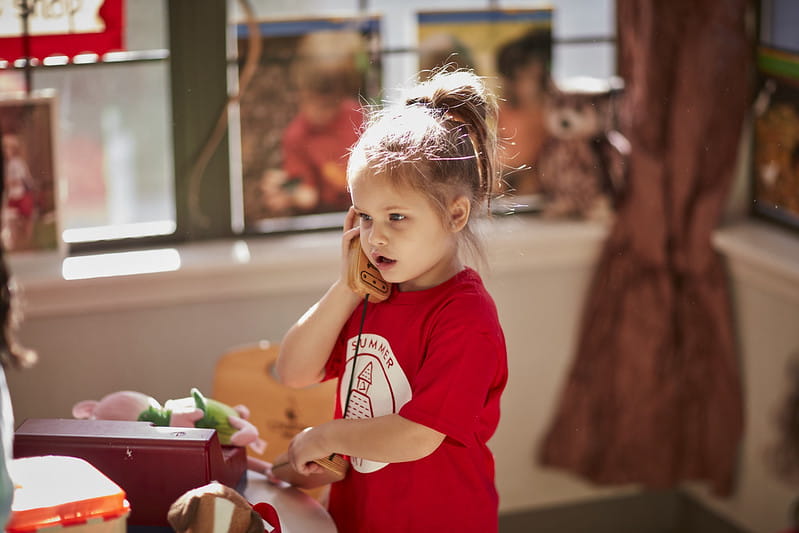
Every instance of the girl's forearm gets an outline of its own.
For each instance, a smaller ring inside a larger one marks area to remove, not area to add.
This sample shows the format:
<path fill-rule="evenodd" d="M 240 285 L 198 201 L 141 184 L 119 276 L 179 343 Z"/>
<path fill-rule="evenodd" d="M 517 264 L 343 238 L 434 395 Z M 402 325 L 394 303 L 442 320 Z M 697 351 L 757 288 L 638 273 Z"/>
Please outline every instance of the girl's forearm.
<path fill-rule="evenodd" d="M 296 324 L 291 327 L 281 342 L 279 355 L 276 364 L 276 371 L 282 383 L 292 387 L 302 387 L 318 382 L 322 377 L 324 366 L 342 327 L 359 302 L 359 297 L 350 290 L 344 283 L 337 281 L 318 302 L 305 313 Z"/>
<path fill-rule="evenodd" d="M 424 425 L 413 422 L 396 414 L 392 414 L 373 418 L 359 419 L 337 419 L 313 428 L 319 430 L 325 447 L 336 453 L 352 456 L 374 461 L 390 463 L 411 461 L 423 458 L 435 451 L 444 439 L 445 435 Z"/>

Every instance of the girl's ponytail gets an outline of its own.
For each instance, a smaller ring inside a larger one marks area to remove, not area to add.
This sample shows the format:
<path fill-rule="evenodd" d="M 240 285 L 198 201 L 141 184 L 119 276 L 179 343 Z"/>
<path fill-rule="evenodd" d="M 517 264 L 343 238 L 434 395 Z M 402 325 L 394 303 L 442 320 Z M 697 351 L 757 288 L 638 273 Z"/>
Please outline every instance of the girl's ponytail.
<path fill-rule="evenodd" d="M 479 203 L 485 201 L 488 207 L 498 178 L 496 125 L 497 117 L 497 104 L 491 93 L 487 91 L 479 77 L 468 71 L 458 71 L 452 72 L 440 71 L 424 82 L 416 86 L 407 97 L 405 105 L 421 105 L 426 107 L 451 128 L 465 128 L 471 144 L 477 170 L 476 179 L 472 186 L 472 192 Z"/>

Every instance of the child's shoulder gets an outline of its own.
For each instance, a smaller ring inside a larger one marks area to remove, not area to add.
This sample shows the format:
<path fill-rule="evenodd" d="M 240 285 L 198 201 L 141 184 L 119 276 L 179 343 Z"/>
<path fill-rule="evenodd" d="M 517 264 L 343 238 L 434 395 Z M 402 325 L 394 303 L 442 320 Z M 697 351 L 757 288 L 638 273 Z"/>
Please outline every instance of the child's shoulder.
<path fill-rule="evenodd" d="M 448 292 L 446 308 L 453 312 L 465 315 L 489 315 L 496 318 L 496 307 L 492 297 L 486 288 L 479 274 L 471 268 L 465 268 L 452 279 L 452 283 Z"/>
<path fill-rule="evenodd" d="M 491 298 L 479 273 L 470 267 L 465 267 L 454 279 L 457 286 L 454 292 L 462 294 L 468 297 Z"/>

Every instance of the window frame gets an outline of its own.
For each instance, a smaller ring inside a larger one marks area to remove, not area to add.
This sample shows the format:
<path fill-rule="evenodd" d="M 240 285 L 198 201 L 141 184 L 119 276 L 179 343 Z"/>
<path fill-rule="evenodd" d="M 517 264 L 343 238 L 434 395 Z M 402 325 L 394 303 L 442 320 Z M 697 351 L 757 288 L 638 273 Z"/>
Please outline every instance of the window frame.
<path fill-rule="evenodd" d="M 166 7 L 168 38 L 168 56 L 162 59 L 169 62 L 168 90 L 172 120 L 173 162 L 175 205 L 175 232 L 168 234 L 69 243 L 65 244 L 66 255 L 78 255 L 97 252 L 114 251 L 213 239 L 229 238 L 235 235 L 231 223 L 230 161 L 227 129 L 210 153 L 208 159 L 197 179 L 191 180 L 191 174 L 198 157 L 204 150 L 222 113 L 227 117 L 228 94 L 227 79 L 228 62 L 226 57 L 227 7 L 226 2 L 198 2 L 191 0 L 167 0 Z"/>
<path fill-rule="evenodd" d="M 168 0 L 168 23 L 170 54 L 170 89 L 172 109 L 176 222 L 175 240 L 181 241 L 232 237 L 229 138 L 227 129 L 213 149 L 195 184 L 190 182 L 191 174 L 199 156 L 205 149 L 221 113 L 227 118 L 228 93 L 227 82 L 227 2 L 197 2 L 193 0 Z"/>

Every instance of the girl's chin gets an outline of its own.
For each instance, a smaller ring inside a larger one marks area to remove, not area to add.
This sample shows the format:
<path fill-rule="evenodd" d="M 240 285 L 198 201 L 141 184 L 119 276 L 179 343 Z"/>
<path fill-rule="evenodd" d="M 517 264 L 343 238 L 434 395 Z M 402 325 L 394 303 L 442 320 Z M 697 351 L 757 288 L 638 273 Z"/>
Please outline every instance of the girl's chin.
<path fill-rule="evenodd" d="M 402 277 L 395 275 L 392 273 L 382 272 L 382 276 L 385 281 L 393 285 L 401 284 L 407 280 Z"/>
<path fill-rule="evenodd" d="M 402 275 L 398 272 L 383 272 L 383 279 L 387 282 L 395 286 L 398 286 L 400 290 L 403 290 L 403 287 L 405 284 L 412 283 L 413 280 L 409 280 L 407 277 Z"/>

